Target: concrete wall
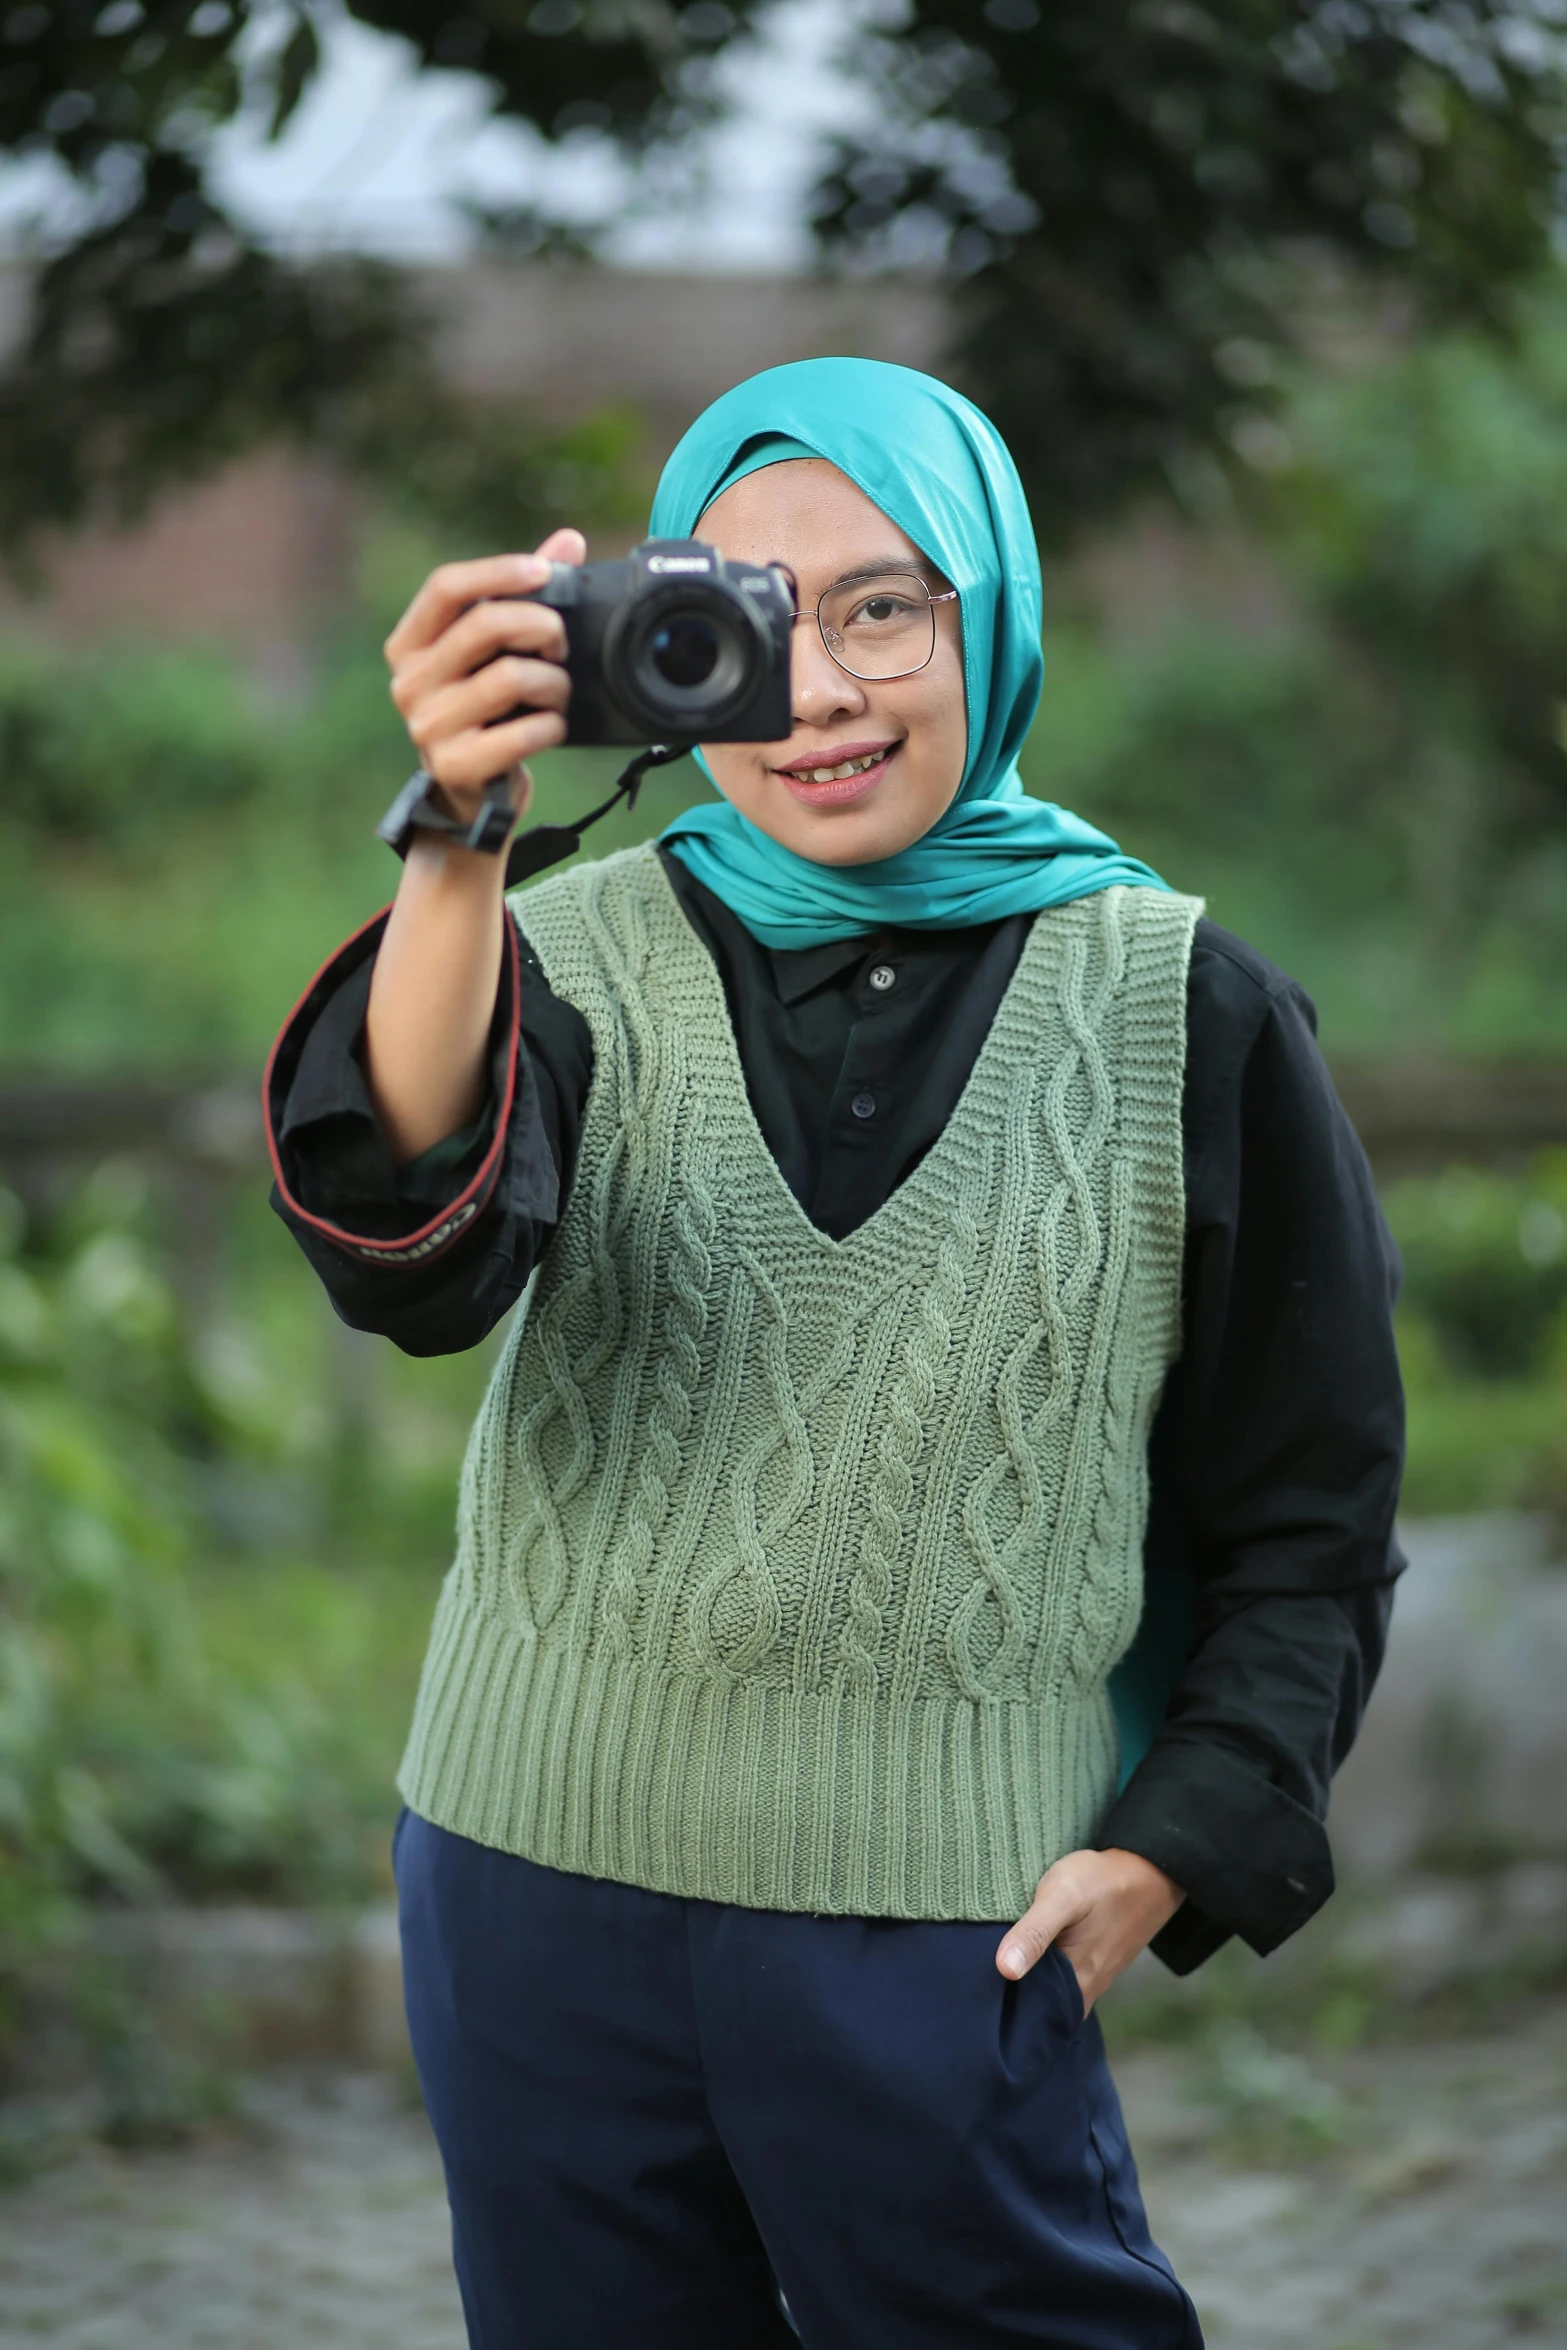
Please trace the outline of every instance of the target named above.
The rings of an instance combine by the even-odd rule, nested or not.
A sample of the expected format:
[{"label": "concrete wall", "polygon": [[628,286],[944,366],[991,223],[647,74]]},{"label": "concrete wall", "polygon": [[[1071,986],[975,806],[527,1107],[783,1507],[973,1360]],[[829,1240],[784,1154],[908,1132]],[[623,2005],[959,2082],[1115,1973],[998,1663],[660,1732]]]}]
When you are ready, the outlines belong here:
[{"label": "concrete wall", "polygon": [[605,400],[631,399],[646,412],[661,448],[671,445],[693,415],[718,394],[761,369],[808,357],[838,354],[872,357],[939,372],[951,324],[945,296],[932,280],[831,280],[805,276],[743,277],[482,264],[456,272],[425,272],[411,280],[411,291],[437,321],[436,347],[451,381],[485,398],[515,393],[547,415],[564,419]]},{"label": "concrete wall", "polygon": [[260,684],[285,694],[305,682],[322,620],[343,606],[351,584],[357,499],[350,485],[329,465],[280,448],[257,451],[207,480],[168,493],[137,528],[91,528],[43,547],[44,590],[38,595],[0,577],[0,624],[82,645],[114,638],[217,641],[238,651]]},{"label": "concrete wall", "polygon": [[1422,1862],[1491,1864],[1509,1860],[1567,1860],[1567,1568],[1560,1563],[1559,1538],[1547,1520],[1502,1513],[1412,1524],[1404,1530],[1409,1565],[1397,1592],[1386,1661],[1359,1740],[1336,1780],[1329,1826],[1337,1869],[1350,1882],[1379,1882]]}]

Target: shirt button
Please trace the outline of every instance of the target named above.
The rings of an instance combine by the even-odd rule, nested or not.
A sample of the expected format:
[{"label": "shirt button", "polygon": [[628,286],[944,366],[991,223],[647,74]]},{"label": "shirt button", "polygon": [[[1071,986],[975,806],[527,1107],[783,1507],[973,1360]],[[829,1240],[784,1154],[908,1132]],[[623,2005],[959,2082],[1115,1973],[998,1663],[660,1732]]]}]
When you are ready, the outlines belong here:
[{"label": "shirt button", "polygon": [[853,1115],[859,1120],[867,1120],[873,1117],[877,1107],[875,1095],[868,1091],[862,1091],[853,1097],[850,1105]]},{"label": "shirt button", "polygon": [[885,964],[877,964],[868,974],[869,984],[874,991],[885,992],[895,986],[896,974],[892,966]]}]

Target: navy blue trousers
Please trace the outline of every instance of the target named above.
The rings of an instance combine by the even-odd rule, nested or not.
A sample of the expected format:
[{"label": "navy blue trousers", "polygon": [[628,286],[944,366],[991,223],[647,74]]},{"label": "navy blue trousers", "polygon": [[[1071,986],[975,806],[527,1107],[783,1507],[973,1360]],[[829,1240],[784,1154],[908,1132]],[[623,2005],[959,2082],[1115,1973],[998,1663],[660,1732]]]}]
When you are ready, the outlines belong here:
[{"label": "navy blue trousers", "polygon": [[457,2275],[474,2350],[799,2350],[896,2350],[1027,2343],[1057,2350],[1202,2350],[1193,2308],[1150,2236],[1097,2021],[1085,2018],[1071,1963],[1053,1951],[1014,1986],[993,1965],[1001,1925],[818,1917],[726,1906],[555,1871],[460,1838],[404,1811],[395,1840],[408,2015],[419,2076],[447,2175]]}]

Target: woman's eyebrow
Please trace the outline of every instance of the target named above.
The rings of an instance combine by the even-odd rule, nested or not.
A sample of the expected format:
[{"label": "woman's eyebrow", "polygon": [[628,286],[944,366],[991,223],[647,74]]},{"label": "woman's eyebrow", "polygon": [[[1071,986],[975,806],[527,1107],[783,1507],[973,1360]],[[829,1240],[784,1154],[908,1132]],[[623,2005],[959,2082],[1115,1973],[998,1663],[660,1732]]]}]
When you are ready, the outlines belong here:
[{"label": "woman's eyebrow", "polygon": [[934,568],[923,564],[916,558],[904,555],[889,557],[879,561],[868,562],[840,574],[827,585],[823,592],[827,593],[837,588],[855,585],[891,573],[922,577],[924,570]]}]

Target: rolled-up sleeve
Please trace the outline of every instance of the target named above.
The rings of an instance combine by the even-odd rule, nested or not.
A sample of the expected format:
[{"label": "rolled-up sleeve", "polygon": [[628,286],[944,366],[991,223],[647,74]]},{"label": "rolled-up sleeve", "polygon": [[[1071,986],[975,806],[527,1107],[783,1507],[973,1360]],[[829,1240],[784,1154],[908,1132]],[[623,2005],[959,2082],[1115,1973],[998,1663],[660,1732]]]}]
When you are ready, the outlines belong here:
[{"label": "rolled-up sleeve", "polygon": [[1162,1399],[1152,1441],[1147,1577],[1189,1576],[1193,1631],[1189,1656],[1151,1745],[1103,1824],[1098,1842],[1140,1852],[1176,1878],[1189,1897],[1153,1948],[1176,1972],[1189,1972],[1233,1933],[1264,1953],[1302,1926],[1334,1889],[1326,1822],[1332,1774],[1350,1747],[1383,1656],[1399,1555],[1393,1528],[1403,1457],[1403,1398],[1392,1324],[1400,1270],[1364,1155],[1317,1049],[1314,1010],[1303,992],[1237,941],[1203,923],[1190,984],[1186,1113],[1187,1238],[1184,1348]]},{"label": "rolled-up sleeve", "polygon": [[563,1211],[574,1167],[592,1068],[591,1036],[580,1012],[554,994],[514,918],[510,919],[487,1051],[487,1093],[475,1122],[399,1167],[377,1120],[362,1062],[364,1026],[373,966],[387,917],[383,912],[346,942],[313,979],[277,1038],[264,1081],[264,1107],[273,1172],[272,1205],[294,1234],[345,1323],[383,1335],[415,1356],[460,1351],[477,1343],[519,1298]]}]

